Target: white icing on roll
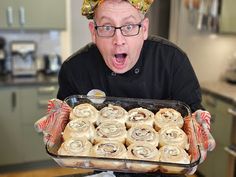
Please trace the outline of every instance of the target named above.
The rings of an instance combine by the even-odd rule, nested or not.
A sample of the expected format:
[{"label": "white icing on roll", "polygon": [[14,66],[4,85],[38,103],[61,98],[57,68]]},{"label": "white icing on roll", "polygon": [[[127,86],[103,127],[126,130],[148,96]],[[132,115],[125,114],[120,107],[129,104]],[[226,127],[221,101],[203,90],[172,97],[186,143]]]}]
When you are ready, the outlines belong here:
[{"label": "white icing on roll", "polygon": [[151,127],[146,125],[137,125],[132,127],[128,130],[126,143],[127,145],[128,146],[133,143],[136,142],[141,142],[146,143],[146,142],[151,144],[155,146],[158,146],[159,140],[159,136],[157,132]]},{"label": "white icing on roll", "polygon": [[87,156],[91,153],[90,152],[92,145],[86,138],[70,138],[62,143],[61,146],[58,151],[58,154],[61,155],[79,156]]},{"label": "white icing on roll", "polygon": [[162,108],[164,109],[160,109],[155,115],[155,119],[154,124],[156,130],[159,131],[162,127],[176,125],[174,126],[179,126],[177,127],[182,128],[184,123],[183,118],[179,112],[171,108]]},{"label": "white icing on roll", "polygon": [[63,133],[63,139],[66,140],[70,138],[74,138],[85,137],[92,142],[93,142],[94,135],[95,133],[95,129],[91,122],[87,121],[89,120],[79,119],[73,119],[67,124]]},{"label": "white icing on roll", "polygon": [[183,167],[179,167],[176,165],[174,164],[189,164],[190,162],[190,157],[186,151],[182,148],[177,146],[167,145],[165,145],[159,149],[160,155],[160,162],[166,162],[173,163],[173,166],[167,166],[161,165],[161,171],[167,173],[176,173],[180,172],[185,168]]},{"label": "white icing on roll", "polygon": [[154,118],[154,113],[150,111],[147,109],[140,107],[139,108],[135,108],[128,111],[128,119],[126,123],[127,127],[130,128],[132,126],[139,124],[153,126]]},{"label": "white icing on roll", "polygon": [[167,126],[163,128],[159,131],[159,142],[160,146],[168,145],[172,145],[179,146],[183,148],[188,150],[189,147],[188,138],[184,131],[178,127],[176,126]]},{"label": "white icing on roll", "polygon": [[111,120],[119,121],[121,123],[125,123],[127,119],[127,116],[128,114],[126,110],[120,106],[113,105],[109,104],[109,105],[101,109],[99,113],[100,113],[100,115],[97,122],[98,126],[101,122],[106,121],[113,121]]},{"label": "white icing on roll", "polygon": [[96,119],[97,120],[99,113],[99,112],[95,107],[90,104],[86,103],[82,103],[84,104],[80,104],[76,106],[75,106],[70,114],[70,119],[80,118],[81,119],[85,119],[91,122],[91,123],[95,123]]},{"label": "white icing on roll", "polygon": [[124,124],[117,121],[104,121],[106,122],[102,122],[96,129],[95,143],[100,142],[105,140],[114,141],[115,141],[123,143],[125,142],[126,134],[127,134],[125,125]]},{"label": "white icing on roll", "polygon": [[[125,147],[122,143],[113,141],[103,141],[93,146],[92,150],[91,155],[95,157],[101,157],[114,158],[125,159],[126,157],[126,153],[127,151]],[[103,161],[95,160],[95,159],[90,162],[97,168],[110,169],[112,169],[123,168],[125,164],[123,161]]]}]

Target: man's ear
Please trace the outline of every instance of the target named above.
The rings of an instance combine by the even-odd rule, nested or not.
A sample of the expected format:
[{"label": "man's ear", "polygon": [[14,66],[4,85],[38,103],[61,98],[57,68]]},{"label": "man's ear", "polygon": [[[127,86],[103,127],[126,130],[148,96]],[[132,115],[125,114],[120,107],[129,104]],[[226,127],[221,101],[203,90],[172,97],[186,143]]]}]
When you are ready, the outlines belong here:
[{"label": "man's ear", "polygon": [[89,29],[91,34],[92,42],[94,42],[95,44],[96,40],[96,33],[95,35],[96,31],[94,27],[94,22],[90,21],[89,24]]},{"label": "man's ear", "polygon": [[148,37],[149,25],[149,20],[150,19],[146,18],[142,21],[142,27],[144,39],[145,41]]}]

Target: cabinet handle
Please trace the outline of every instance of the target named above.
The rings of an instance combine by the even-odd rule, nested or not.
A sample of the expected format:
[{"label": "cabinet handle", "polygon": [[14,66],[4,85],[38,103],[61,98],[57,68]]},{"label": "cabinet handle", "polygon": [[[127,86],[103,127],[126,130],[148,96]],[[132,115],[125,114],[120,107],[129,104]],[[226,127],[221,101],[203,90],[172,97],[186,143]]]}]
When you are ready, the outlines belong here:
[{"label": "cabinet handle", "polygon": [[24,26],[26,21],[25,20],[25,10],[23,6],[22,6],[20,7],[19,8],[19,22],[21,26]]},{"label": "cabinet handle", "polygon": [[236,157],[236,151],[235,151],[228,147],[225,147],[224,150],[228,153],[234,157]]},{"label": "cabinet handle", "polygon": [[7,20],[8,26],[12,26],[14,21],[13,20],[13,9],[10,5],[8,8],[7,6],[7,13],[6,11],[7,15]]},{"label": "cabinet handle", "polygon": [[51,94],[52,93],[57,89],[53,86],[49,87],[42,87],[38,89],[38,93],[43,94]]},{"label": "cabinet handle", "polygon": [[233,108],[228,108],[228,113],[233,116],[236,116],[236,110],[232,109]]},{"label": "cabinet handle", "polygon": [[12,110],[13,112],[16,107],[16,93],[14,92],[12,92]]}]

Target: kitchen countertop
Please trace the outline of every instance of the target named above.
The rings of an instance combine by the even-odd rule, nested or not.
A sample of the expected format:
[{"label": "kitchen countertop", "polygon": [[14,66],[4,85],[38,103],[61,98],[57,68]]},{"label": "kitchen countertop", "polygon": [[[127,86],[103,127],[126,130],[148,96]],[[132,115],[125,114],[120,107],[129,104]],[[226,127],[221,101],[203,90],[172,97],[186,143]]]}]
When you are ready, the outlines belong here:
[{"label": "kitchen countertop", "polygon": [[208,82],[204,82],[200,83],[201,87],[203,93],[210,94],[224,100],[225,101],[231,104],[232,104],[236,105],[236,84],[230,84],[225,81],[212,81]]},{"label": "kitchen countertop", "polygon": [[18,77],[14,77],[9,74],[9,75],[4,76],[0,76],[0,87],[7,86],[17,86],[34,85],[50,85],[54,84],[56,85],[58,84],[58,80],[57,75],[45,75],[41,73],[39,73],[35,76],[34,76],[22,77],[24,76]]}]

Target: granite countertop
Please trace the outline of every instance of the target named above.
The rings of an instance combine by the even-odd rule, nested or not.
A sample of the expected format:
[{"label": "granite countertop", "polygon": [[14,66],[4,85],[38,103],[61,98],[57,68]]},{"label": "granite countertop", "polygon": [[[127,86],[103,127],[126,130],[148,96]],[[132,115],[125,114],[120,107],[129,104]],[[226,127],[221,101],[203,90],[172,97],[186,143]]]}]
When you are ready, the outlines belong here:
[{"label": "granite countertop", "polygon": [[225,81],[211,81],[209,82],[202,82],[200,83],[203,94],[204,93],[210,94],[226,101],[232,104],[236,105],[236,84],[232,84],[228,83]]},{"label": "granite countertop", "polygon": [[35,76],[25,77],[14,77],[10,75],[0,76],[0,86],[16,86],[33,85],[55,85],[53,84],[57,85],[58,83],[58,79],[57,75],[45,75],[41,73],[39,73]]}]

